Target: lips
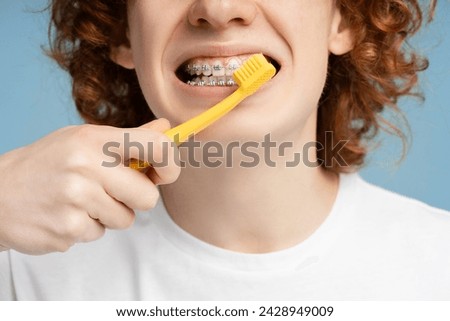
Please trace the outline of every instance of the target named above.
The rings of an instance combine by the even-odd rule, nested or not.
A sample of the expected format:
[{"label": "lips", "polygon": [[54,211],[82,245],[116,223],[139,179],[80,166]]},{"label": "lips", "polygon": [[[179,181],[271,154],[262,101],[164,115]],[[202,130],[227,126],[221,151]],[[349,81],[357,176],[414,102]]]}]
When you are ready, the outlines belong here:
[{"label": "lips", "polygon": [[[210,57],[206,56],[200,57],[194,57],[185,61],[179,66],[175,72],[178,79],[183,82],[192,86],[209,87],[221,87],[228,86],[226,87],[236,86],[236,85],[232,77],[233,73],[244,64],[246,60],[254,54],[243,54],[239,55],[222,57],[218,56]],[[269,56],[265,55],[266,59],[274,65],[278,72],[281,68],[281,66],[276,60]]]}]

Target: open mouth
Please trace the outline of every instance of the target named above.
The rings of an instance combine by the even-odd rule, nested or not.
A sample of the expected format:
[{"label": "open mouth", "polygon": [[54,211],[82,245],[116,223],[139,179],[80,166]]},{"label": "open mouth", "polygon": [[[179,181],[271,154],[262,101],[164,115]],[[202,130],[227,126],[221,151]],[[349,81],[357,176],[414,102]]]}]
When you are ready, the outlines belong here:
[{"label": "open mouth", "polygon": [[[224,57],[206,57],[190,59],[179,66],[175,73],[179,80],[192,86],[225,87],[237,86],[232,77],[233,73],[243,65],[247,59],[253,55],[240,55],[242,56]],[[275,66],[277,74],[280,70],[281,66],[276,60],[269,56],[265,55],[266,59]]]}]

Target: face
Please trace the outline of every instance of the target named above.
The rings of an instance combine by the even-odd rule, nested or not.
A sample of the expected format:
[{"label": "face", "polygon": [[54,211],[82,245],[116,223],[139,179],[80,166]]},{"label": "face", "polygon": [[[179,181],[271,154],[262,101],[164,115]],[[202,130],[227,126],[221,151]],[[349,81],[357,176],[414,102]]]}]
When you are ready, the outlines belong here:
[{"label": "face", "polygon": [[283,140],[314,139],[317,105],[326,80],[328,57],[330,53],[341,54],[351,49],[351,36],[343,26],[340,15],[333,0],[128,0],[129,35],[131,48],[119,47],[113,60],[125,67],[135,68],[146,100],[156,116],[167,118],[175,126],[199,114],[224,98],[236,89],[227,76],[251,54],[262,53],[276,64],[278,71],[273,79],[223,118],[200,134],[196,139],[223,141],[246,139],[261,139],[266,133]]}]

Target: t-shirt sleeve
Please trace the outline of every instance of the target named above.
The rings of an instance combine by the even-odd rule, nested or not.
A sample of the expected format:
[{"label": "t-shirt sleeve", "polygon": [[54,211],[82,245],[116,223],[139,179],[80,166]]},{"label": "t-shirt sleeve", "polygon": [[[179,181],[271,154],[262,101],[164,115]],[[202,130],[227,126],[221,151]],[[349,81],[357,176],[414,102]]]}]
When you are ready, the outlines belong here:
[{"label": "t-shirt sleeve", "polygon": [[11,267],[10,260],[10,251],[2,251],[0,254],[0,301],[11,301],[16,299],[15,294],[12,277]]}]

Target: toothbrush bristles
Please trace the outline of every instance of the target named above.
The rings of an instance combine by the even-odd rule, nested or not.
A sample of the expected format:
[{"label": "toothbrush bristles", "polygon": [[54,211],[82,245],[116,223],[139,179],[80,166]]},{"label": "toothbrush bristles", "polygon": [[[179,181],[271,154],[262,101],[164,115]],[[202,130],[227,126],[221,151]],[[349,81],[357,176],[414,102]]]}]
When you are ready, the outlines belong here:
[{"label": "toothbrush bristles", "polygon": [[248,94],[252,94],[275,75],[276,71],[275,67],[267,61],[267,59],[261,54],[256,54],[249,58],[233,75],[234,80],[239,86],[239,88]]}]

